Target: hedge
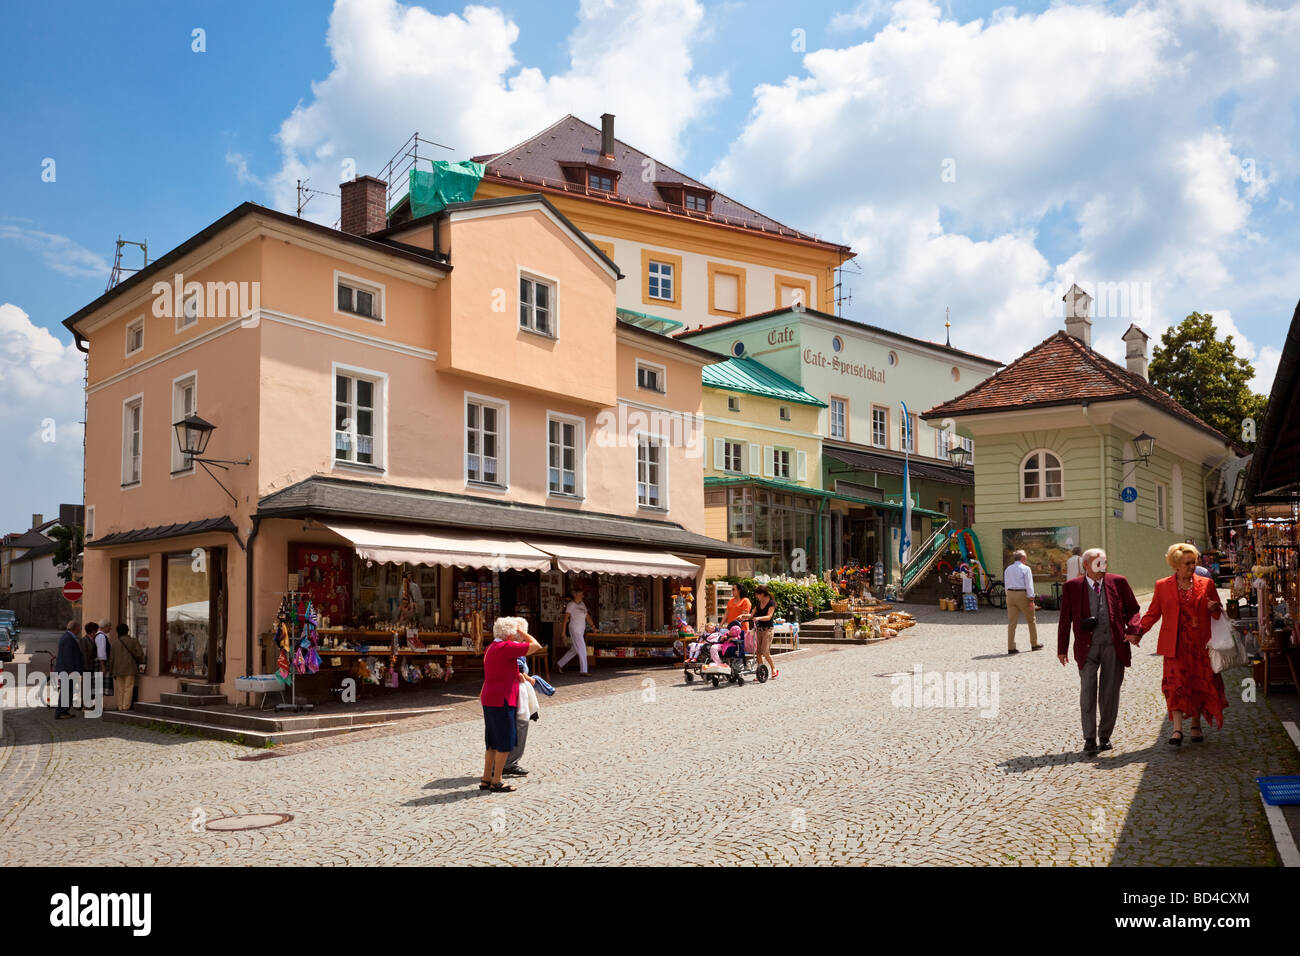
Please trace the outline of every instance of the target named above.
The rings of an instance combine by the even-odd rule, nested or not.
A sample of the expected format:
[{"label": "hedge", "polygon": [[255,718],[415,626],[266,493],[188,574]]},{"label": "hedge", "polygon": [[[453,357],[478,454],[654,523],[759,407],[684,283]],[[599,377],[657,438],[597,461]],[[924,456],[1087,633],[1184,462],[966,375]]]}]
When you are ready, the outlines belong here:
[{"label": "hedge", "polygon": [[[829,610],[831,600],[837,596],[836,591],[824,582],[819,581],[811,585],[769,579],[766,585],[777,608],[777,616],[790,621],[803,621],[815,618],[822,612]],[[761,583],[752,577],[723,576],[706,580],[706,587],[711,588],[713,581],[727,582],[738,588],[741,594],[753,601],[756,587]]]}]

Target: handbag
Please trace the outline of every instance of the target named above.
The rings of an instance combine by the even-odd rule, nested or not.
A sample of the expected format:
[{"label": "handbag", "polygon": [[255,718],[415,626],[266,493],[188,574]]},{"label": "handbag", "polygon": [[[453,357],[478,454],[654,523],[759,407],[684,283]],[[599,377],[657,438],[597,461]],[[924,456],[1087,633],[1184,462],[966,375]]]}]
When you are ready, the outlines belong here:
[{"label": "handbag", "polygon": [[1212,618],[1210,622],[1211,638],[1209,644],[1209,648],[1223,651],[1231,651],[1234,646],[1234,637],[1232,628],[1226,616],[1222,614],[1218,619]]},{"label": "handbag", "polygon": [[1238,636],[1232,634],[1232,649],[1225,650],[1211,646],[1209,652],[1212,669],[1216,673],[1221,673],[1234,667],[1243,666],[1248,663],[1250,658],[1244,644]]}]

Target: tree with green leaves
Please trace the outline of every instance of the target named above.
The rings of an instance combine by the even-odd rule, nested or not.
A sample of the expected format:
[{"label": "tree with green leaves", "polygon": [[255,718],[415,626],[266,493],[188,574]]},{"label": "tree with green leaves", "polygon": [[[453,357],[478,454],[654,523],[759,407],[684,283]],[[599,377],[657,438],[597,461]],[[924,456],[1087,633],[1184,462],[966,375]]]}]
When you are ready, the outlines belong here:
[{"label": "tree with green leaves", "polygon": [[73,580],[76,560],[83,550],[83,529],[79,526],[68,528],[59,524],[48,533],[58,544],[53,557],[53,563],[61,578],[66,582]]},{"label": "tree with green leaves", "polygon": [[1154,350],[1149,368],[1149,379],[1152,384],[1166,392],[1188,410],[1233,440],[1241,441],[1243,437],[1243,419],[1254,418],[1257,432],[1262,426],[1267,398],[1252,391],[1249,386],[1255,372],[1249,361],[1236,355],[1232,334],[1219,341],[1212,315],[1192,312],[1179,325],[1166,330]]}]

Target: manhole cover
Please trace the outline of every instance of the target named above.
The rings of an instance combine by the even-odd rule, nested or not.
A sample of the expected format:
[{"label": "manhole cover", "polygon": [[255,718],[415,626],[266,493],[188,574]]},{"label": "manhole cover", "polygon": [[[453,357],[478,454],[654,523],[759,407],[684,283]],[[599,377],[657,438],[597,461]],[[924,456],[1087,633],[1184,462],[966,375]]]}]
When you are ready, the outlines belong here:
[{"label": "manhole cover", "polygon": [[221,831],[239,831],[265,828],[289,822],[294,818],[291,814],[279,813],[250,813],[218,818],[208,821],[205,826],[206,830]]}]

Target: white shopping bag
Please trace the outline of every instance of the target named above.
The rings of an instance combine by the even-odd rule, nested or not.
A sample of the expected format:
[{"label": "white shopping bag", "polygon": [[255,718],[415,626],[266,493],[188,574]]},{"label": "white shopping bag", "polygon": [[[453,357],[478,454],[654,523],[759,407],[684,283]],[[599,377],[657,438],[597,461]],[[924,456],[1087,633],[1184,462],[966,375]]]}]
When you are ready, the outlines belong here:
[{"label": "white shopping bag", "polygon": [[1234,640],[1231,625],[1226,616],[1221,612],[1219,619],[1211,618],[1211,638],[1209,644],[1209,648],[1221,651],[1230,651],[1234,649]]}]

